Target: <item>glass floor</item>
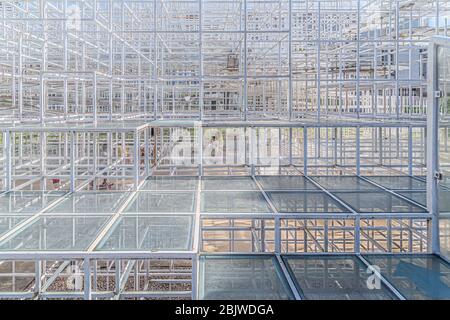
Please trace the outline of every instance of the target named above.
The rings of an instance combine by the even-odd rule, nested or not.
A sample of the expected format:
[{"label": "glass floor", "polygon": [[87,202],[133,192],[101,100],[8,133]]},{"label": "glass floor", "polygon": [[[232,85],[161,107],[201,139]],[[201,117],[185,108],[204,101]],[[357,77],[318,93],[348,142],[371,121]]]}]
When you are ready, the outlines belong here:
[{"label": "glass floor", "polygon": [[[365,177],[349,176],[305,177],[301,176],[203,177],[154,176],[147,179],[137,191],[121,192],[103,191],[70,193],[41,191],[13,191],[0,194],[0,255],[21,253],[31,257],[36,253],[55,252],[69,253],[93,251],[103,255],[125,252],[130,255],[139,252],[194,253],[194,230],[202,230],[196,223],[204,216],[227,214],[239,218],[260,214],[275,216],[279,214],[315,215],[319,218],[327,214],[348,216],[361,213],[383,217],[394,214],[408,216],[425,215],[425,181],[419,178],[407,177]],[[200,299],[376,299],[450,299],[450,268],[448,263],[434,255],[387,254],[355,255],[325,255],[321,254],[283,255],[242,253],[217,255],[201,254],[198,272]],[[384,279],[377,290],[367,290],[367,264],[379,267]],[[450,208],[449,197],[442,197],[446,208]],[[446,195],[450,190],[441,189]]]},{"label": "glass floor", "polygon": [[424,181],[418,178],[406,177],[384,177],[330,176],[323,177],[285,176],[213,176],[200,178],[191,176],[152,176],[147,179],[136,192],[100,191],[67,193],[54,191],[15,191],[0,193],[0,253],[20,251],[32,252],[37,251],[83,251],[88,249],[96,251],[192,251],[196,216],[224,214],[238,218],[254,215],[274,216],[278,214],[322,217],[327,214],[338,216],[342,214],[346,216],[362,213],[369,213],[380,216],[398,214],[415,216],[426,213],[424,206]]},{"label": "glass floor", "polygon": [[407,299],[416,300],[422,300],[429,299],[438,300],[443,299],[450,300],[450,265],[439,257],[432,255],[365,255],[364,257],[370,264],[378,266],[382,275]]},{"label": "glass floor", "polygon": [[260,255],[225,255],[221,256],[209,255],[200,256],[199,285],[199,299],[220,300],[225,300],[229,299],[238,300],[278,300],[293,299],[293,295],[282,272],[277,260],[274,256]]},{"label": "glass floor", "polygon": [[[305,300],[349,300],[450,299],[450,265],[436,255],[412,255],[408,254],[398,255],[364,255],[360,258],[354,255],[281,255],[281,262],[273,255],[234,255],[201,255],[200,260],[199,283],[199,299],[239,299],[243,300],[262,299],[291,299],[295,296]],[[381,277],[377,276],[370,270],[380,270]],[[281,263],[285,265],[285,269],[281,268]],[[289,286],[289,278],[293,284]],[[368,270],[369,264],[373,269]],[[380,281],[374,281],[375,277]]]},{"label": "glass floor", "polygon": [[34,214],[42,210],[47,207],[53,202],[61,197],[65,194],[64,192],[44,191],[10,191],[0,195],[0,214]]},{"label": "glass floor", "polygon": [[130,216],[121,217],[112,228],[112,230],[102,241],[97,247],[96,250],[109,251],[185,251],[191,250],[192,244],[192,236],[193,216],[158,216],[152,215],[146,216],[142,215]]}]

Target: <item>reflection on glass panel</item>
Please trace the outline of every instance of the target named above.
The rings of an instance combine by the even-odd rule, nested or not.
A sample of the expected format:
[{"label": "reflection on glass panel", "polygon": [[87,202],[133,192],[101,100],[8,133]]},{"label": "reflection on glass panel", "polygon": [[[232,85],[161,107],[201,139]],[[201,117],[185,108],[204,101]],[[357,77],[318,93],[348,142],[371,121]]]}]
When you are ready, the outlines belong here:
[{"label": "reflection on glass panel", "polygon": [[96,250],[127,250],[136,251],[141,250],[152,251],[189,250],[191,246],[192,230],[193,219],[192,216],[141,216],[128,216],[122,217],[112,228],[112,232],[103,239]]},{"label": "reflection on glass panel", "polygon": [[22,251],[35,251],[48,250],[52,251],[67,250],[85,250],[93,240],[107,220],[107,217],[101,217],[89,216],[85,217],[75,216],[71,217],[63,216],[41,216],[34,222],[28,225],[23,229],[8,238],[0,244],[0,250],[7,251],[13,250]]},{"label": "reflection on glass panel", "polygon": [[149,213],[156,212],[179,213],[194,212],[194,192],[161,193],[143,192],[138,192],[137,194],[125,211],[127,213]]},{"label": "reflection on glass panel", "polygon": [[68,196],[67,199],[45,212],[60,213],[115,213],[126,199],[129,193],[123,192],[106,192],[104,193],[75,193]]},{"label": "reflection on glass panel", "polygon": [[302,176],[261,176],[256,178],[261,184],[264,190],[315,190],[319,189],[319,188]]},{"label": "reflection on glass panel", "polygon": [[202,192],[201,211],[207,213],[264,213],[271,212],[267,202],[261,192],[256,192],[244,191],[242,192]]},{"label": "reflection on glass panel", "polygon": [[426,212],[425,210],[411,203],[388,192],[335,192],[334,194],[339,198],[350,206],[355,210],[362,213],[411,213]]},{"label": "reflection on glass panel", "polygon": [[200,256],[200,278],[199,299],[215,299],[219,300],[223,299],[250,300],[271,300],[292,299],[292,294],[289,289],[275,258],[272,256],[244,256]]},{"label": "reflection on glass panel", "polygon": [[268,195],[279,213],[331,213],[350,212],[346,208],[341,205],[324,192],[269,192]]},{"label": "reflection on glass panel", "polygon": [[365,255],[365,257],[371,265],[378,266],[382,275],[407,299],[415,300],[434,299],[450,299],[450,266],[437,256],[431,255]]},{"label": "reflection on glass panel", "polygon": [[368,288],[368,277],[373,273],[368,273],[366,265],[359,259],[355,256],[287,256],[283,257],[287,262],[291,273],[295,279],[297,287],[305,299],[318,300],[377,300],[396,299],[395,295],[389,290],[386,286],[382,285],[378,288]]}]

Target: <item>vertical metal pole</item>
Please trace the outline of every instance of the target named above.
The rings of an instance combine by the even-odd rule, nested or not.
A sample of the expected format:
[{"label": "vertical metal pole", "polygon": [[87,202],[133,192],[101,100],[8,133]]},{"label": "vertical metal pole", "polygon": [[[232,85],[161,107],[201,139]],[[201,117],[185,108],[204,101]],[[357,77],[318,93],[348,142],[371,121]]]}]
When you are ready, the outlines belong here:
[{"label": "vertical metal pole", "polygon": [[244,73],[244,83],[243,94],[244,116],[244,121],[248,120],[247,119],[248,107],[248,100],[247,96],[248,92],[247,75],[247,0],[244,0],[244,23],[243,21],[244,27],[244,45],[243,43],[244,51],[243,63]]},{"label": "vertical metal pole", "polygon": [[35,276],[34,293],[38,298],[41,291],[41,286],[42,268],[42,263],[40,260],[36,260],[38,261],[35,261]]},{"label": "vertical metal pole", "polygon": [[435,94],[438,89],[437,50],[436,46],[433,42],[429,44],[428,51],[428,68],[427,72],[428,76],[427,83],[428,87],[427,116],[427,197],[427,208],[432,216],[431,224],[429,226],[429,239],[431,239],[429,247],[433,253],[439,253],[440,250],[439,237],[438,189],[438,182],[435,176],[439,169],[438,157],[439,153],[439,141],[438,137],[439,129],[439,98],[435,97]]},{"label": "vertical metal pole", "polygon": [[360,126],[357,126],[356,131],[356,169],[356,174],[359,176],[361,173],[360,166],[361,168],[360,159],[361,159],[360,154]]},{"label": "vertical metal pole", "polygon": [[84,299],[87,300],[91,300],[92,296],[91,277],[90,259],[86,257],[84,260],[83,268],[84,272]]},{"label": "vertical metal pole", "polygon": [[321,8],[320,1],[317,1],[318,10],[317,15],[317,59],[316,66],[317,64],[316,76],[317,80],[316,83],[317,89],[316,96],[317,102],[316,100],[317,106],[317,121],[320,122],[321,116],[321,83],[320,79],[321,75],[320,71],[321,69],[321,28],[320,29],[321,23]]},{"label": "vertical metal pole", "polygon": [[147,127],[144,132],[144,157],[145,171],[145,175],[146,177],[149,176],[150,172],[149,159],[149,130]]},{"label": "vertical metal pole", "polygon": [[75,174],[76,176],[75,169],[75,133],[76,132],[72,131],[70,133],[70,192],[74,192],[75,190]]},{"label": "vertical metal pole", "polygon": [[275,217],[275,252],[276,254],[280,254],[281,252],[281,221],[279,217]]},{"label": "vertical metal pole", "polygon": [[97,75],[94,71],[93,78],[93,116],[93,121],[96,126],[97,122]]},{"label": "vertical metal pole", "polygon": [[198,278],[199,267],[198,269],[199,259],[197,255],[192,258],[192,275],[191,280],[192,282],[191,287],[192,293],[191,291],[191,296],[192,300],[194,300],[198,299],[198,282],[199,276]]},{"label": "vertical metal pole", "polygon": [[308,140],[307,127],[303,127],[303,167],[304,175],[307,175],[308,157]]},{"label": "vertical metal pole", "polygon": [[137,190],[139,183],[139,165],[140,159],[139,161],[140,155],[139,150],[140,152],[139,137],[139,133],[137,129],[134,134],[134,190]]},{"label": "vertical metal pole", "polygon": [[[289,0],[289,11],[288,9],[289,14],[288,18],[289,32],[288,43],[289,41],[288,48],[288,74],[289,78],[288,81],[289,81],[288,86],[288,114],[289,120],[292,120],[292,104],[293,96],[292,75],[292,0]],[[290,133],[292,133],[292,127],[291,129]]]},{"label": "vertical metal pole", "polygon": [[204,93],[203,82],[203,64],[202,43],[202,11],[202,4],[203,0],[198,0],[199,4],[199,86],[200,84],[199,91],[199,120],[203,120],[204,96],[203,98]]},{"label": "vertical metal pole", "polygon": [[5,137],[4,144],[5,166],[5,190],[9,192],[12,188],[12,149],[11,136],[11,132],[7,130],[4,134],[4,139]]},{"label": "vertical metal pole", "polygon": [[408,129],[408,174],[411,176],[413,173],[413,130],[412,126],[409,126]]}]

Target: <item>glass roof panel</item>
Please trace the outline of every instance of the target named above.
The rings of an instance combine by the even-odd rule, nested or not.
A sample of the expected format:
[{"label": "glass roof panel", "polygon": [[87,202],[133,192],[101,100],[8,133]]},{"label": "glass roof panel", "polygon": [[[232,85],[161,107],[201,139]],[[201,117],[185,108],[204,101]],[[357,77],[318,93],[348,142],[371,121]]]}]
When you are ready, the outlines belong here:
[{"label": "glass roof panel", "polygon": [[232,191],[239,190],[258,190],[258,188],[252,177],[204,177],[202,180],[202,190],[228,190]]},{"label": "glass roof panel", "polygon": [[58,204],[46,212],[57,213],[115,213],[127,198],[131,194],[126,192],[89,192],[91,193],[84,192],[67,195],[67,199]]},{"label": "glass roof panel", "polygon": [[377,191],[378,190],[383,190],[357,176],[316,176],[311,178],[317,182],[323,187],[328,190],[373,190]]},{"label": "glass roof panel", "polygon": [[194,212],[195,198],[195,193],[193,192],[154,193],[141,191],[137,193],[132,201],[125,210],[126,213],[190,213]]},{"label": "glass roof panel", "polygon": [[388,192],[384,191],[382,192],[334,192],[333,194],[350,206],[356,211],[363,213],[415,213],[426,212],[425,210],[407,201]]},{"label": "glass roof panel", "polygon": [[209,213],[267,213],[271,211],[267,202],[261,192],[252,192],[248,191],[234,192],[212,192],[202,192],[201,207],[202,212]]},{"label": "glass roof panel", "polygon": [[148,178],[141,188],[141,190],[157,191],[178,190],[188,190],[193,191],[197,189],[198,180],[196,177],[172,176],[153,176]]},{"label": "glass roof panel", "polygon": [[54,201],[66,193],[62,192],[36,191],[12,191],[0,195],[0,214],[7,213],[14,213],[31,214],[36,213],[42,210]]},{"label": "glass roof panel", "polygon": [[248,300],[271,300],[292,299],[293,296],[290,290],[276,260],[273,256],[244,255],[240,256],[234,256],[201,256],[200,261],[199,298],[204,299],[227,300],[225,299]]},{"label": "glass roof panel", "polygon": [[0,218],[0,236],[1,236],[13,228],[18,224],[27,218],[31,217],[29,216],[22,216],[12,215],[14,216],[1,215]]},{"label": "glass roof panel", "polygon": [[367,176],[366,178],[388,189],[397,190],[426,190],[426,182],[409,176]]},{"label": "glass roof panel", "polygon": [[340,213],[351,212],[324,192],[268,192],[268,196],[279,213]]},{"label": "glass roof panel", "polygon": [[83,217],[77,216],[41,216],[33,222],[4,240],[0,245],[0,251],[56,251],[85,250],[93,240],[107,220],[107,217],[93,216],[87,216]]},{"label": "glass roof panel", "polygon": [[355,256],[351,255],[328,256],[322,255],[317,256],[283,256],[296,283],[298,289],[304,299],[313,300],[384,300],[396,299],[395,295],[384,285],[379,289],[369,289],[367,285],[368,275],[366,265],[359,259]]},{"label": "glass roof panel", "polygon": [[169,251],[173,250],[180,251],[186,251],[190,250],[192,246],[193,222],[193,216],[153,216],[155,215],[147,216],[142,215],[136,216],[123,216],[115,224],[112,228],[110,233],[101,241],[96,250],[109,251],[145,251]]},{"label": "glass roof panel", "polygon": [[[424,206],[428,205],[427,204],[426,195],[426,191],[402,191],[397,193],[420,204]],[[441,189],[439,193],[439,211],[442,213],[450,213],[450,191],[443,189]]]},{"label": "glass roof panel", "polygon": [[257,179],[261,184],[264,190],[318,190],[319,188],[311,182],[306,179],[305,177],[301,176],[258,176]]},{"label": "glass roof panel", "polygon": [[378,266],[382,275],[407,299],[416,300],[433,299],[437,300],[444,299],[450,299],[450,265],[438,257],[433,255],[404,255],[365,255],[363,256],[370,264]]}]

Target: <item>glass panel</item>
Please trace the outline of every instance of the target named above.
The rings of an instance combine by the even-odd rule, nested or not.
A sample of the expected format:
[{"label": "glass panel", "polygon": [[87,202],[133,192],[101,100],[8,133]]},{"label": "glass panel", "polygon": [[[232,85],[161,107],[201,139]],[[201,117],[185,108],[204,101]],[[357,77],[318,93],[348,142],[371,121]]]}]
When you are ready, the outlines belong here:
[{"label": "glass panel", "polygon": [[[401,192],[397,192],[397,193],[414,201],[424,206],[426,206],[427,205],[426,200],[426,193],[424,190],[423,192],[419,191],[405,191]],[[441,213],[450,213],[450,191],[442,189],[441,189],[439,193],[439,209]]]},{"label": "glass panel", "polygon": [[29,218],[29,216],[0,216],[0,236],[1,236],[13,228],[18,224],[27,218]]},{"label": "glass panel", "polygon": [[137,194],[125,211],[127,213],[150,213],[154,212],[183,213],[189,213],[194,212],[195,197],[193,192],[162,193],[138,192]]},{"label": "glass panel", "polygon": [[319,177],[310,177],[317,182],[326,189],[331,190],[379,190],[381,189],[368,182],[356,176],[323,176]]},{"label": "glass panel", "polygon": [[292,294],[289,289],[278,265],[274,257],[268,256],[246,256],[200,256],[200,279],[199,298],[204,299],[227,300],[225,299],[248,300],[269,300],[292,299]]},{"label": "glass panel", "polygon": [[335,192],[334,194],[343,201],[350,206],[356,211],[363,213],[407,213],[426,212],[425,210],[411,203],[388,192]]},{"label": "glass panel", "polygon": [[142,250],[150,251],[191,250],[191,245],[193,221],[192,216],[146,216],[140,215],[138,216],[123,216],[112,228],[112,230],[99,245],[95,250],[106,250],[110,251],[119,250],[135,251]]},{"label": "glass panel", "polygon": [[195,177],[188,177],[166,176],[153,176],[149,177],[140,190],[162,191],[169,190],[191,190],[193,191],[197,189],[198,179]]},{"label": "glass panel", "polygon": [[247,192],[202,192],[201,208],[202,212],[211,213],[264,213],[271,212],[267,202],[261,192]]},{"label": "glass panel", "polygon": [[45,212],[60,213],[115,213],[127,198],[131,194],[124,192],[115,192],[113,193],[77,193],[67,196],[67,199]]},{"label": "glass panel", "polygon": [[47,250],[51,251],[68,250],[85,250],[93,240],[107,220],[107,217],[99,217],[89,216],[85,217],[75,216],[71,217],[63,216],[54,217],[42,216],[36,220],[8,238],[0,244],[0,250],[5,251],[9,251],[13,250],[20,251],[40,251]]},{"label": "glass panel", "polygon": [[407,299],[421,300],[426,299],[450,299],[450,266],[437,256],[429,255],[364,255],[364,257],[371,265],[378,266],[382,275]]},{"label": "glass panel", "polygon": [[[439,182],[440,186],[450,187],[450,129],[449,118],[448,116],[450,112],[450,42],[447,47],[439,46],[437,50],[437,67],[438,85],[439,89],[442,93],[442,96],[439,100],[440,116],[438,137],[439,141],[439,155],[438,159],[439,163],[439,169],[443,175],[443,180]],[[450,260],[450,242],[449,238],[450,232],[450,228],[448,211],[449,194],[444,194],[441,192],[438,196],[438,206],[440,217],[439,225],[440,233],[440,252]]]},{"label": "glass panel", "polygon": [[446,257],[450,257],[450,217],[445,217],[441,216],[439,220],[440,248],[440,254],[445,256]]},{"label": "glass panel", "polygon": [[318,190],[319,188],[302,176],[260,176],[256,178],[261,184],[264,190]]},{"label": "glass panel", "polygon": [[406,176],[369,176],[368,179],[388,189],[397,190],[426,190],[426,182],[412,177]]},{"label": "glass panel", "polygon": [[268,194],[271,200],[278,212],[283,213],[339,213],[350,212],[346,208],[341,205],[324,192],[269,192]]},{"label": "glass panel", "polygon": [[0,214],[5,213],[36,213],[42,210],[65,193],[59,192],[35,191],[13,191],[0,195]]},{"label": "glass panel", "polygon": [[355,256],[284,256],[291,273],[296,281],[296,286],[305,299],[318,300],[377,300],[396,299],[395,295],[383,284],[379,289],[369,289],[367,285],[368,278],[371,274],[366,272],[367,268],[365,264]]},{"label": "glass panel", "polygon": [[207,190],[227,190],[231,191],[238,190],[258,190],[257,185],[251,177],[204,177],[202,181],[202,189]]}]

